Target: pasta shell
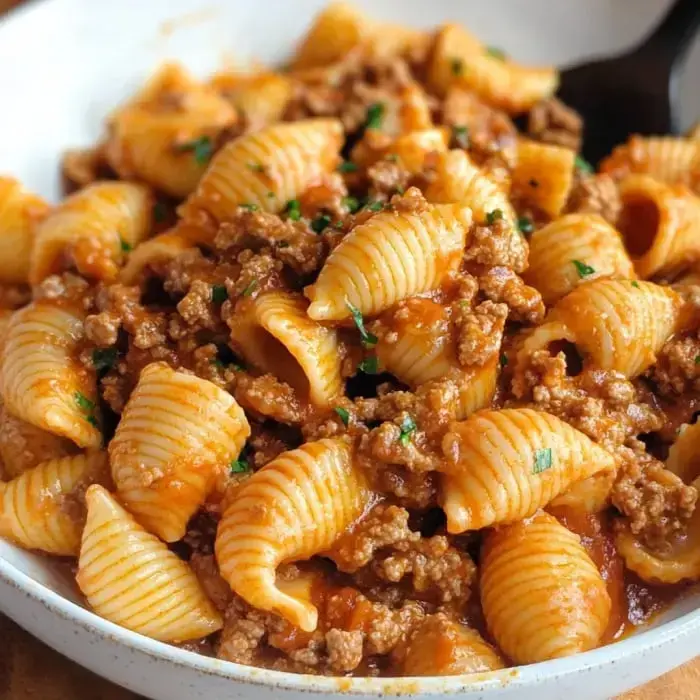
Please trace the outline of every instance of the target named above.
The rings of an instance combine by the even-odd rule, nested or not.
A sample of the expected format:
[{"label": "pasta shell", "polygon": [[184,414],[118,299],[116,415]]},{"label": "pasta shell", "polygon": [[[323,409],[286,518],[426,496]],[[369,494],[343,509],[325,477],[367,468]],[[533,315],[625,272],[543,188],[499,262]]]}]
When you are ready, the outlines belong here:
[{"label": "pasta shell", "polygon": [[448,273],[458,268],[471,222],[471,209],[458,205],[439,205],[417,214],[382,212],[371,217],[366,223],[356,226],[331,253],[314,284],[304,290],[311,303],[307,313],[313,320],[343,320],[351,317],[350,303],[364,315],[373,315],[385,310],[402,299],[435,289]]},{"label": "pasta shell", "polygon": [[232,340],[246,360],[263,371],[274,374],[294,388],[300,398],[319,406],[327,406],[342,392],[341,361],[336,331],[325,327],[310,319],[306,313],[308,302],[303,297],[287,292],[268,292],[246,303],[229,322]]},{"label": "pasta shell", "polygon": [[82,491],[91,483],[104,482],[108,475],[106,454],[102,451],[55,459],[40,463],[9,482],[0,484],[0,535],[26,549],[35,549],[59,556],[76,556],[79,550],[81,533],[84,520],[84,510],[81,500]]},{"label": "pasta shell", "polygon": [[109,445],[110,464],[120,500],[145,528],[167,542],[173,542],[183,538],[189,520],[203,503],[217,475],[225,471],[239,455],[251,431],[245,415],[233,397],[209,381],[171,369],[163,363],[152,363],[142,370],[138,383],[125,408],[113,439]]},{"label": "pasta shell", "polygon": [[684,483],[689,484],[700,476],[700,423],[684,426],[674,442],[669,449],[665,465],[667,469],[681,478]]},{"label": "pasta shell", "polygon": [[222,620],[202,589],[191,568],[154,536],[145,531],[116,501],[105,488],[93,486],[86,491],[88,514],[81,545],[77,581],[90,606],[101,616],[130,630],[161,641],[176,643],[204,637],[222,628]]},{"label": "pasta shell", "polygon": [[489,631],[500,648],[516,663],[525,664],[565,657],[594,648],[599,644],[609,620],[611,603],[603,578],[576,535],[569,531],[550,515],[541,512],[532,518],[488,533],[482,549],[480,588],[482,606]]},{"label": "pasta shell", "polygon": [[13,315],[5,335],[5,342],[0,355],[0,387],[7,409],[14,415],[44,430],[69,439],[82,448],[98,448],[102,441],[95,405],[97,398],[95,375],[87,371],[77,357],[80,343],[83,337],[83,311],[76,308],[61,307],[46,301],[37,301],[18,311]]},{"label": "pasta shell", "polygon": [[341,439],[326,439],[302,445],[299,449],[284,453],[251,476],[239,489],[219,524],[215,548],[221,573],[235,592],[256,608],[277,613],[304,631],[313,631],[317,624],[317,610],[310,602],[297,599],[281,591],[275,584],[275,569],[282,562],[306,559],[330,548],[339,536],[363,514],[373,499],[364,474],[354,463],[352,446]]},{"label": "pasta shell", "polygon": [[25,190],[18,181],[8,177],[0,177],[0,282],[11,284],[19,284],[28,282],[31,251],[34,242],[36,227],[49,211],[50,207],[43,199]]},{"label": "pasta shell", "polygon": [[456,534],[469,530],[476,530],[496,524],[510,523],[532,515],[573,484],[601,472],[615,469],[615,461],[612,455],[565,422],[548,413],[529,409],[482,410],[463,422],[454,424],[443,440],[443,451],[448,457],[444,462],[441,492],[441,501],[447,517],[447,531]]},{"label": "pasta shell", "polygon": [[219,222],[230,219],[240,205],[254,205],[263,211],[280,212],[290,200],[295,199],[316,179],[335,168],[343,139],[343,130],[339,121],[331,119],[310,119],[289,123],[276,124],[257,132],[244,135],[229,143],[216,154],[196,190],[178,211],[185,220],[195,221],[208,216]]},{"label": "pasta shell", "polygon": [[35,243],[32,251],[29,280],[35,286],[48,276],[57,273],[74,266],[82,276],[100,280],[113,280],[128,251],[137,245],[149,233],[151,217],[151,197],[147,188],[133,183],[119,182],[104,182],[90,185],[70,196],[45,219],[37,229]]}]

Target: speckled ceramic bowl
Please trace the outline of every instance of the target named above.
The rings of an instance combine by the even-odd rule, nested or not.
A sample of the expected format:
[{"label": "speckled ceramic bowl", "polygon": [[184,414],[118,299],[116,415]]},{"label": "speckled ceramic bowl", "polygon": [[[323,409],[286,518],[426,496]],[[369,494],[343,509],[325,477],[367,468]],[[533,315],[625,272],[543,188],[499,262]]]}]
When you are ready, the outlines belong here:
[{"label": "speckled ceramic bowl", "polygon": [[[118,0],[47,0],[30,4],[0,20],[0,173],[10,173],[50,198],[58,193],[58,158],[63,148],[92,143],[100,134],[103,118],[115,104],[129,95],[160,62],[178,57],[197,71],[209,71],[239,59],[282,60],[323,0]],[[156,642],[106,622],[84,608],[68,574],[46,558],[21,551],[0,541],[0,610],[65,655],[113,681],[157,700],[297,699],[314,694],[327,697],[342,693],[359,697],[458,695],[468,699],[568,700],[606,698],[644,682],[700,654],[700,594],[685,597],[649,628],[626,640],[586,654],[527,667],[467,677],[404,679],[335,679],[277,673],[210,659]],[[463,21],[490,44],[502,46],[523,60],[561,63],[627,46],[643,35],[669,0],[413,0],[356,0],[376,16],[417,25],[434,25],[449,18]],[[700,47],[696,47],[686,83],[686,122],[700,115]]]}]

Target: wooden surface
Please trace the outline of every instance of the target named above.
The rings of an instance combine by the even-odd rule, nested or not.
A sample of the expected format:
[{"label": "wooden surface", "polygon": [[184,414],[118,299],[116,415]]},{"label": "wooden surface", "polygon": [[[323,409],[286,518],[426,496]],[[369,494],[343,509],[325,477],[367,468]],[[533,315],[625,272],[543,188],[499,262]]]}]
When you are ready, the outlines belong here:
[{"label": "wooden surface", "polygon": [[[0,637],[5,651],[0,654],[0,700],[140,700],[137,696],[95,676],[51,650],[33,638],[6,618],[0,615]],[[642,688],[622,696],[619,700],[700,700],[700,656],[694,662],[664,676]],[[85,689],[90,688],[88,696]]]}]

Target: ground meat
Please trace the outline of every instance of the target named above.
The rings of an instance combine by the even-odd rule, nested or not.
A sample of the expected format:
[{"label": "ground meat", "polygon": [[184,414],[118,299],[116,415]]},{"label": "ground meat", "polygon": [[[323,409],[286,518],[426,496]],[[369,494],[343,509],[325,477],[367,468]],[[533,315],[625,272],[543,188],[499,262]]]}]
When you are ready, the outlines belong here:
[{"label": "ground meat", "polygon": [[437,504],[437,497],[438,485],[436,472],[416,472],[397,465],[387,465],[373,474],[373,487],[380,493],[390,495],[402,507],[414,509],[426,509]]},{"label": "ground meat", "polygon": [[209,599],[219,611],[223,613],[227,609],[231,602],[233,595],[229,585],[221,576],[215,558],[212,554],[206,555],[194,552],[189,560],[189,564],[197,577],[204,591]]},{"label": "ground meat", "polygon": [[536,104],[530,112],[528,122],[528,133],[533,139],[569,148],[575,151],[579,151],[582,143],[583,121],[579,114],[556,98],[549,98]]},{"label": "ground meat", "polygon": [[612,502],[627,518],[632,532],[639,537],[647,547],[663,553],[671,547],[671,540],[674,535],[685,528],[695,509],[698,494],[694,487],[685,485],[679,477],[666,469],[662,463],[638,449],[637,451],[627,450],[618,478],[612,489]]},{"label": "ground meat", "polygon": [[396,193],[400,193],[404,191],[408,185],[410,174],[401,163],[391,159],[381,159],[368,168],[367,174],[370,182],[370,197],[374,198],[383,199],[387,198]]},{"label": "ground meat", "polygon": [[441,461],[441,453],[429,443],[422,431],[418,430],[412,431],[409,435],[402,426],[413,420],[407,412],[398,416],[395,422],[385,422],[360,438],[359,448],[370,462],[380,462],[388,464],[402,465],[412,471],[433,471],[439,468]]},{"label": "ground meat", "polygon": [[505,323],[509,310],[507,304],[484,301],[472,311],[462,306],[458,307],[455,317],[455,322],[458,330],[457,357],[460,364],[465,367],[482,366],[491,358],[500,351]]},{"label": "ground meat", "polygon": [[622,207],[617,184],[610,175],[606,174],[579,176],[573,187],[566,206],[566,213],[598,214],[612,225],[616,225]]},{"label": "ground meat", "polygon": [[245,373],[237,373],[237,379],[233,393],[236,399],[246,411],[250,411],[261,417],[271,418],[285,424],[296,425],[301,424],[304,420],[306,413],[295,393],[291,387],[270,374],[265,374],[255,378]]},{"label": "ground meat", "polygon": [[478,264],[490,267],[501,266],[512,268],[516,273],[521,273],[527,268],[528,248],[527,242],[514,225],[500,218],[492,226],[474,226],[465,251],[464,259],[468,262],[472,261]]},{"label": "ground meat", "polygon": [[521,278],[510,269],[506,267],[497,266],[490,269],[478,278],[478,284],[481,291],[492,301],[506,303],[509,308],[509,319],[516,321],[527,322],[533,324],[539,324],[544,320],[545,307],[539,292],[535,289],[526,285]]},{"label": "ground meat", "polygon": [[194,326],[198,329],[214,329],[221,323],[217,308],[213,302],[213,287],[201,280],[194,280],[188,292],[177,304],[177,310],[188,326]]},{"label": "ground meat", "polygon": [[688,392],[698,392],[700,388],[700,339],[694,334],[675,337],[666,343],[658,355],[656,364],[649,369],[647,374],[654,383],[660,394],[670,397]]},{"label": "ground meat", "polygon": [[[94,306],[95,301],[94,292],[87,281],[69,272],[58,275],[51,275],[45,279],[33,289],[34,300],[47,300],[64,301],[78,305],[87,311],[91,310]],[[3,309],[8,307],[3,304]]]},{"label": "ground meat", "polygon": [[224,617],[224,625],[221,631],[217,651],[217,658],[248,665],[255,664],[260,645],[266,633],[265,616],[257,611],[252,611],[236,597],[226,610]]},{"label": "ground meat", "polygon": [[330,629],[325,636],[325,640],[328,656],[328,662],[332,670],[337,673],[345,673],[355,670],[360,664],[363,658],[363,651],[364,635],[360,630],[346,631],[335,629]]}]

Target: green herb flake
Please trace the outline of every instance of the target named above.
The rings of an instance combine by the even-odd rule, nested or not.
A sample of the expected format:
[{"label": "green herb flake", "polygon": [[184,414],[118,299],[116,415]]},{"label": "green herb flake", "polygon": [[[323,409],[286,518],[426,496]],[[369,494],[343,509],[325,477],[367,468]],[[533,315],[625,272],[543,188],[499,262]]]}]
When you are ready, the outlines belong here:
[{"label": "green herb flake", "polygon": [[528,236],[532,234],[534,230],[534,225],[532,220],[526,216],[522,216],[517,221],[517,226],[519,230],[523,235]]},{"label": "green herb flake", "polygon": [[252,162],[247,164],[248,168],[253,171],[263,173],[265,170],[264,166],[258,163],[257,163]]},{"label": "green herb flake", "polygon": [[389,154],[385,156],[385,160],[389,161],[390,162],[397,163],[399,159],[398,155],[396,154]]},{"label": "green herb flake", "polygon": [[385,110],[385,105],[380,102],[370,105],[367,111],[365,126],[368,129],[379,129],[381,128]]},{"label": "green herb flake", "polygon": [[275,193],[271,191],[268,191],[266,195],[268,199],[272,199],[275,198]]},{"label": "green herb flake", "polygon": [[696,365],[700,365],[700,355],[697,355],[694,360],[695,364]]},{"label": "green herb flake", "polygon": [[365,374],[374,375],[378,374],[378,359],[376,356],[372,356],[363,360],[358,366],[358,369]]},{"label": "green herb flake", "polygon": [[506,367],[508,364],[508,359],[506,355],[507,354],[502,353],[499,358],[499,362],[501,367]]},{"label": "green herb flake", "polygon": [[248,472],[250,468],[249,464],[247,460],[243,458],[244,459],[238,459],[231,461],[230,466],[230,472],[233,474],[243,473]]},{"label": "green herb flake", "polygon": [[213,145],[210,138],[207,136],[203,136],[178,145],[177,150],[181,152],[192,152],[198,165],[206,165],[213,154]]},{"label": "green herb flake", "polygon": [[501,49],[497,47],[489,46],[486,50],[487,55],[498,60],[504,61],[507,57],[506,53]]},{"label": "green herb flake", "polygon": [[365,206],[369,211],[376,212],[383,210],[384,204],[379,201],[375,200],[366,203]]},{"label": "green herb flake", "polygon": [[288,218],[294,221],[299,221],[301,218],[301,211],[300,204],[299,200],[288,200],[286,207],[286,211]]},{"label": "green herb flake", "polygon": [[453,58],[451,61],[451,69],[452,75],[457,76],[462,76],[464,72],[464,65],[462,60],[458,58]]},{"label": "green herb flake", "polygon": [[313,231],[317,234],[321,234],[331,223],[331,217],[326,214],[321,214],[314,219],[311,223],[311,227]]},{"label": "green herb flake", "polygon": [[358,166],[354,163],[350,161],[343,161],[338,165],[337,170],[338,172],[346,174],[349,173],[353,173],[358,170]]},{"label": "green herb flake", "polygon": [[89,414],[86,418],[87,422],[94,427],[97,428],[99,427],[98,423],[94,415]]},{"label": "green herb flake", "polygon": [[226,287],[223,285],[215,285],[212,287],[211,298],[213,303],[217,304],[221,304],[228,299],[228,293]]},{"label": "green herb flake", "polygon": [[347,410],[341,407],[335,407],[334,410],[340,418],[346,427],[349,425],[350,414]]},{"label": "green herb flake", "polygon": [[412,417],[407,414],[402,421],[400,429],[399,441],[403,446],[407,446],[411,439],[411,435],[416,431],[417,427]]},{"label": "green herb flake", "polygon": [[356,213],[361,207],[359,200],[355,197],[351,196],[347,196],[342,198],[342,202],[343,206],[347,208],[350,213]]},{"label": "green herb flake", "polygon": [[575,159],[575,167],[580,171],[587,174],[591,174],[594,173],[594,169],[592,165],[580,155],[577,155]]},{"label": "green herb flake", "polygon": [[281,249],[286,248],[288,248],[290,245],[291,244],[287,241],[283,241],[285,240],[281,241],[277,244],[277,247]]},{"label": "green herb flake", "polygon": [[486,216],[486,221],[487,225],[493,225],[498,221],[503,220],[504,216],[502,209],[495,209],[495,210],[488,212]]},{"label": "green herb flake", "polygon": [[251,295],[258,285],[258,280],[253,278],[245,288],[242,293],[242,297],[247,297]]},{"label": "green herb flake", "polygon": [[470,145],[470,137],[469,128],[466,126],[453,126],[452,131],[453,137],[458,146],[464,149],[468,149]]},{"label": "green herb flake", "polygon": [[252,203],[244,203],[240,205],[240,207],[249,211],[252,212],[258,211],[258,207],[256,204]]},{"label": "green herb flake", "polygon": [[377,336],[367,331],[365,327],[362,315],[358,308],[353,305],[346,299],[346,305],[350,311],[354,322],[360,334],[363,345],[368,348],[374,347],[377,344],[378,340]]},{"label": "green herb flake", "polygon": [[120,247],[122,252],[126,253],[130,252],[133,248],[133,246],[131,245],[122,238],[120,236]]},{"label": "green herb flake", "polygon": [[80,392],[75,392],[74,397],[76,403],[80,409],[87,413],[91,413],[95,408],[95,403],[89,399],[84,395]]},{"label": "green herb flake", "polygon": [[595,269],[581,261],[577,260],[573,260],[572,262],[576,269],[580,278],[582,279],[591,275],[595,273]]},{"label": "green herb flake", "polygon": [[168,214],[168,209],[166,205],[161,201],[157,201],[153,207],[153,216],[156,223],[162,223],[167,220]]},{"label": "green herb flake", "polygon": [[118,353],[116,348],[98,348],[93,350],[92,355],[92,363],[94,367],[98,372],[111,369],[115,364],[117,359]]},{"label": "green herb flake", "polygon": [[640,289],[640,286],[638,282],[636,281],[632,281],[632,283],[631,283],[634,288]]},{"label": "green herb flake", "polygon": [[537,474],[544,472],[552,467],[552,448],[535,449],[534,462],[532,473]]}]

